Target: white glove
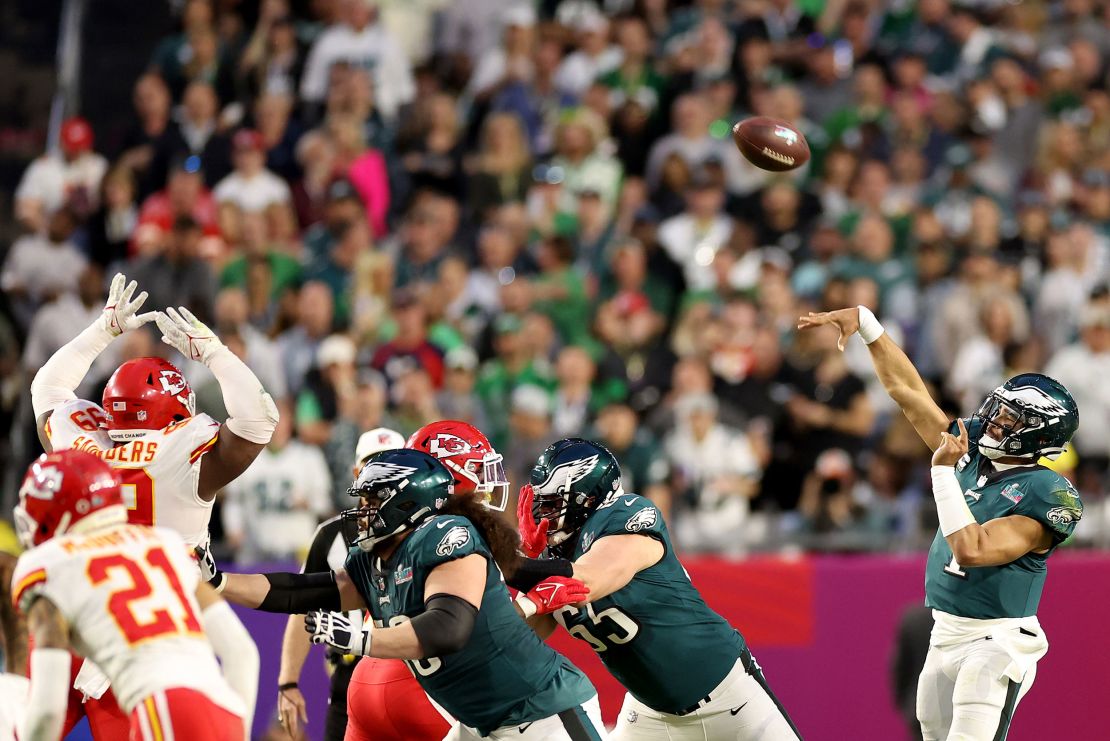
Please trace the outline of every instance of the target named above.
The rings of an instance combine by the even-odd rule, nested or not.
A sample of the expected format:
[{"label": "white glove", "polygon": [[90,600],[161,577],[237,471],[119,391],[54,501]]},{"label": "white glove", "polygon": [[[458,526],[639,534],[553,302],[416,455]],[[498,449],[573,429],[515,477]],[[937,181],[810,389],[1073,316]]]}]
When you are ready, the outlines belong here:
[{"label": "white glove", "polygon": [[160,312],[154,311],[141,314],[137,313],[149,295],[145,290],[132,300],[132,296],[137,288],[137,281],[128,282],[122,273],[117,273],[112,280],[108,299],[101,315],[96,321],[97,325],[113,337],[118,336],[125,332],[136,329],[155,319]]},{"label": "white glove", "polygon": [[176,349],[187,358],[207,365],[215,354],[226,347],[209,328],[201,322],[185,307],[181,307],[177,310],[171,307],[164,312],[156,312],[155,322],[163,334],[162,341]]},{"label": "white glove", "polygon": [[210,535],[206,535],[203,542],[195,546],[193,550],[202,579],[214,588],[218,593],[223,591],[226,584],[226,576],[216,565],[210,550]]},{"label": "white glove", "polygon": [[346,654],[357,655],[369,655],[372,635],[372,623],[367,620],[358,625],[347,613],[319,611],[314,611],[305,616],[305,628],[314,644],[326,644]]}]

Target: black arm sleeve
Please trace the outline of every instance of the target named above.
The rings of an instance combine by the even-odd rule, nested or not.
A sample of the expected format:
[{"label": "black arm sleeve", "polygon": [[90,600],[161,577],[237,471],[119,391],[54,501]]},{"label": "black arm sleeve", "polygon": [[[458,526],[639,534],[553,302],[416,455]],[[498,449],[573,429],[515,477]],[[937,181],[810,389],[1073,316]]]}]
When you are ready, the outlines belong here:
[{"label": "black arm sleeve", "polygon": [[411,625],[424,652],[424,656],[428,658],[440,656],[456,652],[462,649],[470,639],[476,620],[478,608],[458,596],[445,594],[437,594],[430,597],[425,603],[425,611],[411,620]]},{"label": "black arm sleeve", "polygon": [[506,583],[512,588],[525,593],[529,591],[542,581],[553,576],[573,577],[573,562],[560,558],[538,559],[522,558],[517,569],[512,576],[506,579]]},{"label": "black arm sleeve", "polygon": [[305,574],[273,573],[264,575],[270,583],[270,590],[257,609],[269,612],[288,614],[302,614],[314,610],[337,611],[341,610],[341,596],[332,571]]}]

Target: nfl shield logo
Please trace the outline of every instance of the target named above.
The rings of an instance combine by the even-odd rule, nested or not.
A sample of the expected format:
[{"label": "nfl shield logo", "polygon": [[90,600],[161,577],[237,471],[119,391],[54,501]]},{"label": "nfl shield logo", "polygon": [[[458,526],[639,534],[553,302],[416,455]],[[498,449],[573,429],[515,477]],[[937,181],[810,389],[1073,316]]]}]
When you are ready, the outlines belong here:
[{"label": "nfl shield logo", "polygon": [[144,410],[139,410],[136,414],[138,421],[146,421],[147,417],[147,412]]}]

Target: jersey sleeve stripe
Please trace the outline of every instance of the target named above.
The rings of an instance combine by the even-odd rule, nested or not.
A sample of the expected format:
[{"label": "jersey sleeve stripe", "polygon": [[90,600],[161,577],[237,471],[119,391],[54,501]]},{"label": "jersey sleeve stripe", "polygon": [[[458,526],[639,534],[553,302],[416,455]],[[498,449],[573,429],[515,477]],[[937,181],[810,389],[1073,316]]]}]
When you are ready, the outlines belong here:
[{"label": "jersey sleeve stripe", "polygon": [[152,731],[152,736],[155,741],[164,741],[164,738],[158,712],[155,706],[153,697],[148,696],[144,703]]},{"label": "jersey sleeve stripe", "polygon": [[18,606],[27,590],[39,584],[46,582],[47,578],[46,570],[42,567],[31,572],[21,579],[14,589],[12,595],[12,600],[14,605]]},{"label": "jersey sleeve stripe", "polygon": [[48,440],[52,440],[52,425],[51,427],[52,413],[46,420],[44,427],[44,431],[45,435]]},{"label": "jersey sleeve stripe", "polygon": [[213,437],[198,447],[190,454],[189,461],[190,465],[194,463],[208,451],[217,442],[219,435],[219,430],[213,436]]}]

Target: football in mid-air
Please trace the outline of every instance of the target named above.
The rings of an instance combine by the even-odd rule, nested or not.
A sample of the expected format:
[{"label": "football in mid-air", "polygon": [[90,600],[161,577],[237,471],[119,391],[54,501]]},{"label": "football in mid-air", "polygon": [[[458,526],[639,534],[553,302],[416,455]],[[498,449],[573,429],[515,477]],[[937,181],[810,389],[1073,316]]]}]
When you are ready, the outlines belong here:
[{"label": "football in mid-air", "polygon": [[732,130],[734,141],[745,158],[755,166],[768,171],[783,171],[792,170],[805,164],[810,158],[809,145],[801,132],[786,121],[765,117],[752,117],[736,123]]}]

